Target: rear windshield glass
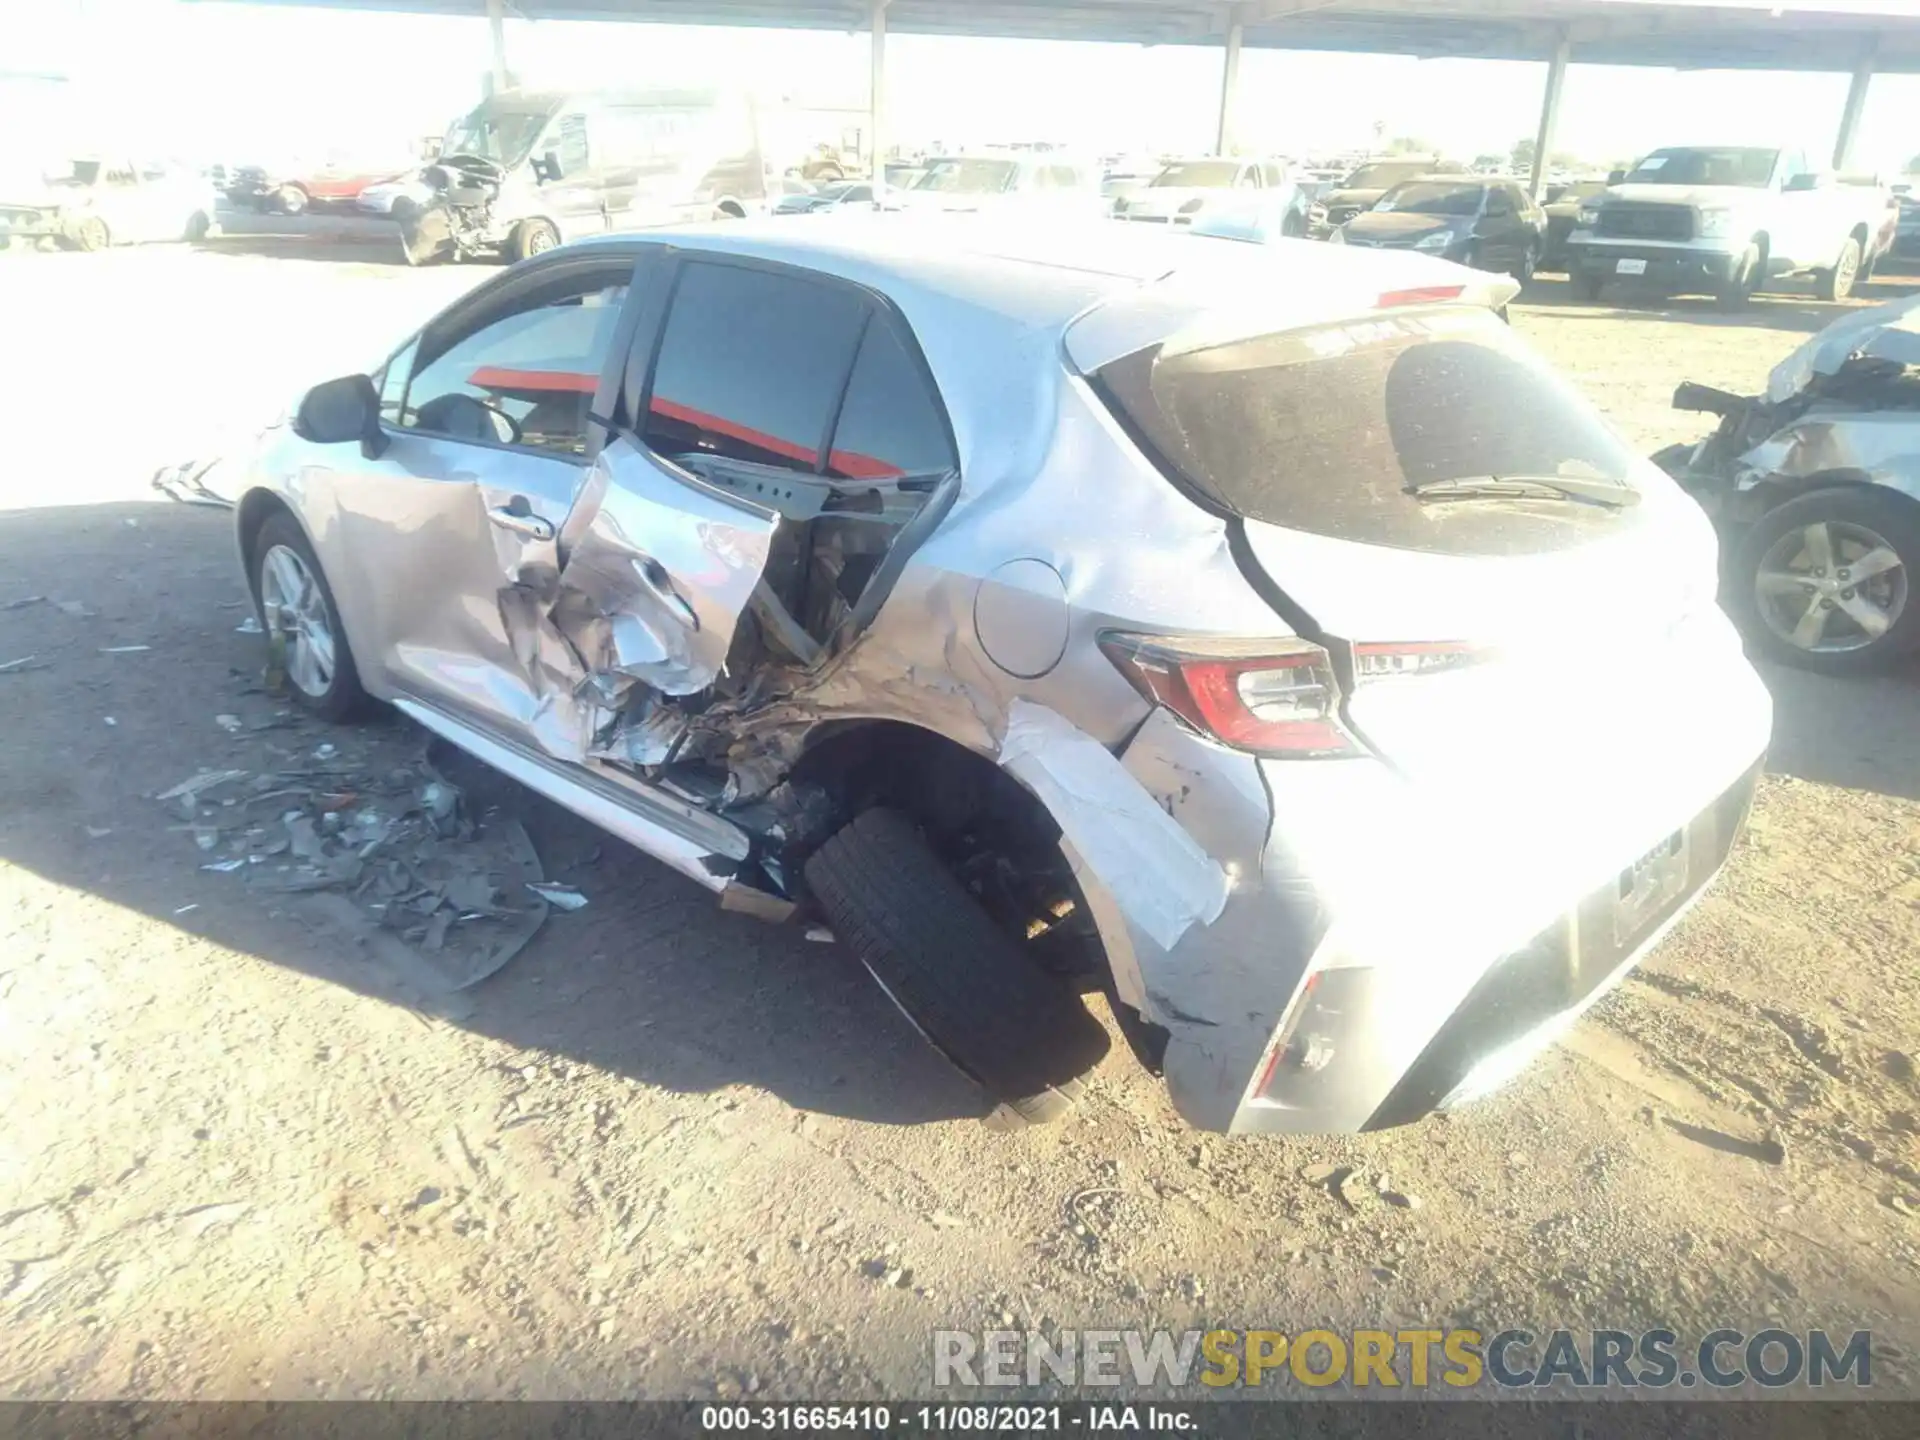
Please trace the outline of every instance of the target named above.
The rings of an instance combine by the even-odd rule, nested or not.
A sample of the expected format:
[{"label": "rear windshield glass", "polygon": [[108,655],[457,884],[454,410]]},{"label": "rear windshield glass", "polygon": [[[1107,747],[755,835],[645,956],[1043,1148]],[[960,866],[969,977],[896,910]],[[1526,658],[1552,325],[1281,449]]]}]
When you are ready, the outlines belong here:
[{"label": "rear windshield glass", "polygon": [[1635,508],[1537,499],[1426,500],[1410,492],[1440,482],[1505,477],[1563,477],[1627,484],[1640,460],[1589,405],[1489,311],[1460,307],[1416,310],[1240,340],[1172,355],[1157,345],[1108,364],[1095,377],[1099,387],[1158,460],[1211,508],[1302,531],[1399,548],[1455,553],[1505,553],[1583,543],[1600,527],[1631,523]]},{"label": "rear windshield glass", "polygon": [[1239,173],[1239,166],[1233,161],[1202,160],[1173,163],[1166,167],[1150,182],[1153,187],[1171,187],[1219,188],[1233,186]]},{"label": "rear windshield glass", "polygon": [[1385,189],[1420,175],[1429,166],[1418,162],[1376,163],[1361,166],[1345,178],[1342,189]]},{"label": "rear windshield glass", "polygon": [[1013,161],[991,159],[947,159],[933,161],[912,187],[918,190],[951,193],[998,193],[1007,189],[1018,167]]},{"label": "rear windshield glass", "polygon": [[1396,211],[1451,216],[1473,216],[1479,212],[1484,188],[1477,185],[1439,182],[1411,182],[1392,189],[1374,207],[1381,211]]},{"label": "rear windshield glass", "polygon": [[1774,149],[1751,148],[1670,148],[1654,151],[1640,161],[1626,178],[1628,183],[1760,187],[1768,186],[1778,153]]}]

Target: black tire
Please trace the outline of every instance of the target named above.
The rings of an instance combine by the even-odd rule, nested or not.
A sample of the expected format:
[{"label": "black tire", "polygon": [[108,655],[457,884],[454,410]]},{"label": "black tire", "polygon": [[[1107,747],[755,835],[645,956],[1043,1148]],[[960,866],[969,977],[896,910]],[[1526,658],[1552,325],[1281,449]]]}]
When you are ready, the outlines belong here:
[{"label": "black tire", "polygon": [[263,523],[250,546],[250,579],[258,617],[271,638],[277,629],[264,612],[262,574],[266,558],[276,546],[284,546],[300,556],[317,584],[336,645],[331,682],[323,693],[312,696],[290,679],[284,688],[293,701],[323,719],[336,723],[351,719],[369,709],[370,700],[360,682],[356,665],[329,582],[302,529],[289,514],[276,512]]},{"label": "black tire", "polygon": [[195,212],[189,220],[184,233],[184,239],[189,243],[197,244],[207,239],[212,232],[213,224],[211,216],[204,210]]},{"label": "black tire", "polygon": [[1531,281],[1539,265],[1539,248],[1537,242],[1529,242],[1511,274],[1523,286]]},{"label": "black tire", "polygon": [[1860,276],[1862,249],[1858,238],[1849,236],[1834,266],[1817,272],[1817,294],[1823,301],[1840,301],[1848,298]]},{"label": "black tire", "polygon": [[1016,941],[999,929],[939,859],[910,818],[902,812],[878,808],[865,811],[823,844],[808,860],[804,871],[811,892],[842,941],[926,1039],[1005,1108],[990,1119],[1045,1123],[1066,1114],[1078,1096],[1078,1079],[1100,1061],[1109,1046],[1107,1033],[1063,985],[1035,964]]},{"label": "black tire", "polygon": [[551,250],[560,244],[560,235],[552,223],[543,219],[530,219],[519,222],[510,233],[506,249],[508,263],[516,263]]},{"label": "black tire", "polygon": [[1715,291],[1716,307],[1725,312],[1735,312],[1745,308],[1758,286],[1759,273],[1764,262],[1764,256],[1758,246],[1750,245],[1744,253],[1733,275]]},{"label": "black tire", "polygon": [[[1778,663],[1834,675],[1858,674],[1880,669],[1920,648],[1920,504],[1895,493],[1867,486],[1846,486],[1811,491],[1776,507],[1754,524],[1738,546],[1731,569],[1728,608],[1755,651]],[[1903,606],[1883,636],[1852,649],[1824,651],[1807,650],[1780,636],[1762,615],[1758,575],[1770,550],[1792,532],[1820,522],[1856,526],[1880,537],[1899,556],[1907,588]]]},{"label": "black tire", "polygon": [[1591,272],[1578,272],[1571,277],[1574,291],[1578,299],[1586,303],[1596,303],[1600,300],[1606,281],[1602,274]]},{"label": "black tire", "polygon": [[87,216],[79,221],[73,232],[73,243],[75,248],[84,252],[95,252],[108,248],[111,243],[111,234],[105,221],[97,216]]}]

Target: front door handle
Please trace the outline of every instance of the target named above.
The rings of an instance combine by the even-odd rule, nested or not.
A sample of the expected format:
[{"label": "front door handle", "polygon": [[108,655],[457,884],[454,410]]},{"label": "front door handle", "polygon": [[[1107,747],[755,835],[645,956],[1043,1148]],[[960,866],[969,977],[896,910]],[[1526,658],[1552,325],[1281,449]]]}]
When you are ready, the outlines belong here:
[{"label": "front door handle", "polygon": [[543,542],[552,541],[556,533],[554,524],[543,517],[530,513],[523,498],[515,497],[514,503],[508,506],[494,507],[487,511],[488,519],[497,527]]}]

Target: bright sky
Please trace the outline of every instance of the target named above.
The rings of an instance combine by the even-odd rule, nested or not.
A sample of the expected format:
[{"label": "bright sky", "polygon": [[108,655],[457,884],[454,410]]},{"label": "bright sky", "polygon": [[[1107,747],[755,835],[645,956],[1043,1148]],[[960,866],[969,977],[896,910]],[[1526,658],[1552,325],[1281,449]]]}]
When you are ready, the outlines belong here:
[{"label": "bright sky", "polygon": [[[125,145],[230,162],[333,150],[402,157],[411,138],[437,133],[477,99],[490,56],[484,19],[175,0],[3,0],[0,17],[0,143],[18,162],[24,134],[70,133],[74,149]],[[1047,139],[1095,150],[1205,150],[1211,143],[1221,70],[1219,50],[895,35],[889,38],[891,138],[905,145]],[[1248,50],[1242,60],[1241,148],[1296,152],[1368,147],[1376,137],[1416,136],[1457,157],[1504,151],[1535,128],[1544,65]],[[509,20],[509,63],[526,85],[745,84],[767,98],[785,95],[819,106],[865,106],[869,42],[861,34]],[[1556,146],[1603,165],[1665,142],[1792,143],[1829,154],[1847,85],[1846,76],[1575,67],[1570,69]],[[1876,77],[1855,156],[1859,168],[1897,169],[1920,150],[1920,77]],[[51,87],[7,79],[7,72],[68,75],[69,116],[23,128],[17,116],[47,104]]]}]

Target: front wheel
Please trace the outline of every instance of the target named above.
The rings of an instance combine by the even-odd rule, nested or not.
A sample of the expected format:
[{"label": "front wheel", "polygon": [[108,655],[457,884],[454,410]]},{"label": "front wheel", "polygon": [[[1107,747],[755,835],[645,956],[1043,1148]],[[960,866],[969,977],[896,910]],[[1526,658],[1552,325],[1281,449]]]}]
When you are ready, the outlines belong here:
[{"label": "front wheel", "polygon": [[111,242],[111,236],[106,222],[98,216],[87,216],[80,221],[73,231],[73,244],[79,251],[92,252],[107,249]]},{"label": "front wheel", "polygon": [[1731,609],[1757,650],[1778,662],[1832,674],[1852,674],[1876,669],[1920,646],[1920,609],[1910,591],[1911,578],[1920,572],[1920,506],[1901,495],[1868,487],[1839,487],[1806,493],[1765,514],[1750,530],[1737,554]]},{"label": "front wheel", "polygon": [[330,722],[347,719],[364,707],[366,700],[333,596],[307,538],[289,514],[275,514],[263,524],[254,542],[254,593],[269,646],[269,675],[283,678],[294,702]]},{"label": "front wheel", "polygon": [[519,222],[510,234],[506,248],[507,259],[512,263],[531,258],[554,249],[560,242],[559,233],[552,223],[543,219],[531,219]]},{"label": "front wheel", "polygon": [[273,199],[274,209],[285,216],[299,216],[307,210],[310,202],[309,197],[301,186],[289,183],[281,186],[275,193]]},{"label": "front wheel", "polygon": [[806,884],[836,932],[906,1018],[932,1045],[1004,1107],[996,1115],[1041,1124],[1066,1114],[1078,1095],[1078,1080],[1106,1054],[1108,1034],[1070,991],[1032,960],[1013,937],[1002,931],[935,853],[911,818],[897,810],[867,809],[822,845],[806,862]]},{"label": "front wheel", "polygon": [[1520,284],[1524,285],[1531,281],[1538,267],[1539,261],[1539,245],[1535,242],[1529,242],[1511,273]]},{"label": "front wheel", "polygon": [[1763,261],[1759,247],[1750,245],[1742,255],[1730,277],[1720,285],[1715,294],[1716,305],[1720,310],[1730,312],[1744,309],[1758,285],[1759,274]]},{"label": "front wheel", "polygon": [[1850,236],[1832,267],[1817,273],[1817,292],[1822,301],[1843,301],[1850,296],[1860,275],[1862,250],[1858,239]]}]

